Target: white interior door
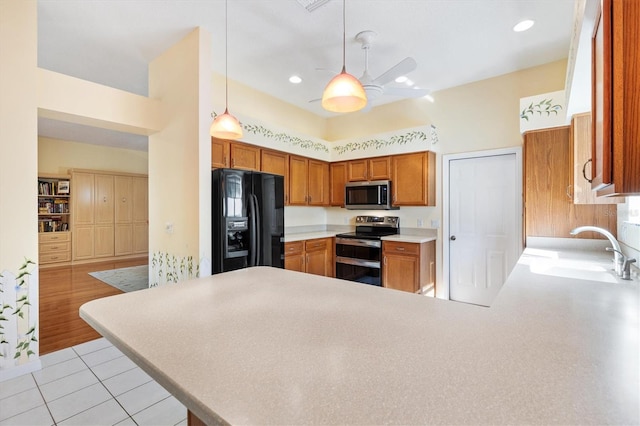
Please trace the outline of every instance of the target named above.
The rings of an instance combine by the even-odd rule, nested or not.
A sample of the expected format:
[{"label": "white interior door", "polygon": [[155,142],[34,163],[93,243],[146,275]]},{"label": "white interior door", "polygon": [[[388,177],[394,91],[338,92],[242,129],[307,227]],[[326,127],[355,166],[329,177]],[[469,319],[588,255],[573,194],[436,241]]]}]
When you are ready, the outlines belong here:
[{"label": "white interior door", "polygon": [[490,306],[516,262],[521,252],[521,232],[519,228],[521,224],[521,170],[516,153],[454,159],[449,160],[449,211],[448,230],[449,264],[450,299],[479,305]]}]

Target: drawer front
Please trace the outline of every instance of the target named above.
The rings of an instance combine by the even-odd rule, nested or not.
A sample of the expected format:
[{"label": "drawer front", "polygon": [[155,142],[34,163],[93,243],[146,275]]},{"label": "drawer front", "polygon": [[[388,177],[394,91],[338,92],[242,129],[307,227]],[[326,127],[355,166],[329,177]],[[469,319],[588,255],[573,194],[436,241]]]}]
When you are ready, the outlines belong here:
[{"label": "drawer front", "polygon": [[58,242],[62,242],[71,241],[71,232],[48,232],[46,233],[39,233],[39,243]]},{"label": "drawer front", "polygon": [[70,250],[66,252],[54,253],[50,253],[44,254],[39,256],[39,260],[40,264],[54,263],[61,262],[67,262],[71,260],[71,255]]},{"label": "drawer front", "polygon": [[395,253],[399,254],[402,253],[412,255],[418,255],[420,248],[419,244],[413,243],[400,242],[384,241],[383,244],[383,251],[387,253]]},{"label": "drawer front", "polygon": [[54,252],[59,253],[71,250],[71,242],[52,242],[54,243],[39,244],[39,251],[40,255]]},{"label": "drawer front", "polygon": [[288,255],[301,254],[303,250],[303,241],[297,241],[293,242],[289,242],[285,243],[285,256]]},{"label": "drawer front", "polygon": [[306,251],[313,250],[325,249],[327,246],[327,240],[328,239],[325,238],[321,239],[307,240],[305,243],[305,247]]}]

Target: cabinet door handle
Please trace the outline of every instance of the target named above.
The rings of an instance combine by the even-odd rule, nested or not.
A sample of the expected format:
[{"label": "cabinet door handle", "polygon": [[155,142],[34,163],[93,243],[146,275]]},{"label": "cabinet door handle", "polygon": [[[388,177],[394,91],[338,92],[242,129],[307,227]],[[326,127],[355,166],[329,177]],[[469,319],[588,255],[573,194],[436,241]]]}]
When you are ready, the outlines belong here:
[{"label": "cabinet door handle", "polygon": [[404,251],[406,249],[403,247],[396,247],[396,250],[400,251]]},{"label": "cabinet door handle", "polygon": [[122,199],[123,204],[124,203],[126,203],[126,199],[124,196]]},{"label": "cabinet door handle", "polygon": [[583,166],[582,171],[583,176],[586,181],[590,183],[592,183],[592,179],[587,178],[586,173],[586,165],[593,161],[592,160],[591,158],[587,160]]},{"label": "cabinet door handle", "polygon": [[384,265],[387,265],[387,258],[388,257],[384,256],[383,261]]},{"label": "cabinet door handle", "polygon": [[103,198],[103,202],[107,203],[105,202],[107,202],[107,198],[105,195]]},{"label": "cabinet door handle", "polygon": [[566,194],[569,199],[572,200],[573,198],[570,192],[572,186],[571,184],[567,186],[566,190]]}]

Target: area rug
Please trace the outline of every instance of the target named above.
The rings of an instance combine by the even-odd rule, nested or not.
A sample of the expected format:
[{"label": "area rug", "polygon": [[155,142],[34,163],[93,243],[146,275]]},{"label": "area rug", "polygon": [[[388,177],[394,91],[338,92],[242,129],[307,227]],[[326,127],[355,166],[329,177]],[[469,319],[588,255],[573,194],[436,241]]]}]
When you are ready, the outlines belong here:
[{"label": "area rug", "polygon": [[140,290],[148,288],[148,265],[137,266],[103,271],[91,272],[88,274],[124,292],[128,292]]}]

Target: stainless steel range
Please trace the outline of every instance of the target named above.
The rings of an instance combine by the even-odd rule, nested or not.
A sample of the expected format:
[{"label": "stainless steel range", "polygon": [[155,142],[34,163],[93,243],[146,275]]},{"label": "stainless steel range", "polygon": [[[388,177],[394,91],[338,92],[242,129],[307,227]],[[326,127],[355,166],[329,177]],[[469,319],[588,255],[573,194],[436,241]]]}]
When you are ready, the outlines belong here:
[{"label": "stainless steel range", "polygon": [[356,216],[356,232],[336,235],[336,278],[338,278],[378,286],[383,286],[381,271],[382,247],[381,237],[399,233],[399,218],[392,216]]}]

